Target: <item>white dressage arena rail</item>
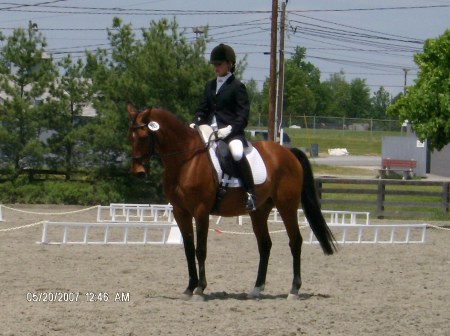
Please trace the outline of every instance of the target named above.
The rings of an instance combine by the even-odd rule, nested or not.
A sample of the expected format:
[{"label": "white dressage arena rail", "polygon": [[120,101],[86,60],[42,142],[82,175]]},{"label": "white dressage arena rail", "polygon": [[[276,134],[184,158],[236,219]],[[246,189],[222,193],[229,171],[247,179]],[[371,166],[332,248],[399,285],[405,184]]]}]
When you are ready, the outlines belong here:
[{"label": "white dressage arena rail", "polygon": [[[178,228],[176,223],[135,223],[131,222],[99,223],[69,222],[54,222],[44,221],[43,226],[42,240],[38,243],[51,245],[62,244],[161,244],[182,244],[181,237],[177,232]],[[56,239],[51,237],[61,237],[62,232],[62,239]]]},{"label": "white dressage arena rail", "polygon": [[[182,244],[182,239],[181,234],[177,225],[173,218],[172,209],[172,205],[111,203],[109,206],[98,206],[97,211],[97,223],[71,222],[53,222],[47,221],[43,223],[43,232],[41,241],[37,243],[48,244]],[[53,239],[48,236],[52,230],[55,237],[60,237],[61,231],[62,227],[62,239]],[[78,240],[69,239],[69,230],[72,236],[77,236]],[[158,239],[152,239],[155,235]]]},{"label": "white dressage arena rail", "polygon": [[[426,237],[426,224],[401,224],[379,225],[370,224],[370,212],[364,212],[322,210],[323,215],[327,220],[328,225],[334,234],[339,244],[368,244],[372,243],[387,244],[416,243],[425,243]],[[318,242],[310,228],[302,209],[298,209],[298,215],[299,223],[304,223],[309,231],[309,238],[304,240],[304,244],[316,244]],[[277,209],[273,209],[269,222],[276,223],[281,223],[282,221]],[[238,216],[237,221],[238,225],[243,225],[243,221],[250,216]],[[217,225],[222,220],[220,216],[217,221]]]},{"label": "white dressage arena rail", "polygon": [[[368,212],[342,211],[330,210],[321,210],[326,220],[328,217],[327,223],[328,225],[339,224],[364,224],[368,225],[370,222],[370,213]],[[271,217],[269,218],[269,222],[276,223],[281,223],[282,221],[281,216],[276,208],[272,210]],[[299,223],[303,223],[307,224],[307,220],[304,214],[302,208],[297,211]],[[237,223],[242,226],[244,219],[250,218],[249,216],[237,216]],[[216,224],[219,224],[222,218],[223,217],[218,217]]]},{"label": "white dressage arena rail", "polygon": [[[425,243],[427,224],[408,224],[388,225],[340,224],[333,224],[329,226],[335,236],[337,244],[404,244]],[[313,233],[309,228],[309,239],[305,239],[305,243],[314,244],[318,243],[318,242]]]},{"label": "white dressage arena rail", "polygon": [[[140,204],[112,203],[108,206],[97,206],[97,222],[65,222],[43,221],[43,231],[40,243],[45,244],[182,244],[182,237],[174,219],[171,204]],[[323,213],[339,244],[398,244],[425,243],[427,224],[403,224],[375,225],[370,223],[369,212],[361,212],[322,210]],[[317,241],[310,229],[302,210],[298,210],[299,222],[305,225],[301,228],[308,230],[305,235],[304,243],[316,245]],[[268,222],[281,223],[281,217],[275,208]],[[238,216],[237,221],[241,226],[249,216]],[[3,221],[2,212],[2,205],[0,205],[0,221]],[[224,233],[237,234],[243,233],[220,231]],[[217,218],[217,224],[221,222],[221,217]],[[15,209],[5,207],[9,210]],[[50,215],[58,215],[54,213]]]},{"label": "white dressage arena rail", "polygon": [[[149,221],[158,222],[162,217],[169,222],[174,221],[172,210],[172,206],[169,204],[166,205],[162,204],[134,204],[112,203],[108,206],[98,206],[97,217],[97,222],[113,222],[122,220],[128,222],[147,222]],[[104,216],[110,216],[107,218]]]}]

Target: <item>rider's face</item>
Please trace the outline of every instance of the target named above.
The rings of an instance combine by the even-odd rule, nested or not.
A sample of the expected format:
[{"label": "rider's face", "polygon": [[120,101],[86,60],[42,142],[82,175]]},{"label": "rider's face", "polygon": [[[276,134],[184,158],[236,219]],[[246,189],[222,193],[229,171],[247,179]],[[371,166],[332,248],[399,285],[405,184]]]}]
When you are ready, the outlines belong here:
[{"label": "rider's face", "polygon": [[222,62],[218,63],[214,63],[214,69],[216,76],[222,77],[223,76],[227,75],[230,70],[231,66],[230,62]]}]

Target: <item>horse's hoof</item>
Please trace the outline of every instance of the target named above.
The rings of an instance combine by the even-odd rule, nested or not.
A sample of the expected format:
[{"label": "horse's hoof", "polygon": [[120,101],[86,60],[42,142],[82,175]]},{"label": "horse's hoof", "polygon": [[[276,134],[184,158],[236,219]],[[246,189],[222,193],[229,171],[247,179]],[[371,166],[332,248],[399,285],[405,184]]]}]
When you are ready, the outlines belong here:
[{"label": "horse's hoof", "polygon": [[205,296],[202,288],[198,287],[197,287],[194,292],[191,298],[191,301],[196,302],[201,302],[206,301],[206,296]]},{"label": "horse's hoof", "polygon": [[255,287],[251,292],[247,294],[247,298],[250,299],[255,300],[259,300],[261,295],[261,288]]},{"label": "horse's hoof", "polygon": [[299,295],[298,294],[294,294],[290,293],[287,297],[287,300],[290,301],[294,301],[299,299]]},{"label": "horse's hoof", "polygon": [[192,291],[188,290],[184,291],[180,297],[180,300],[184,301],[188,301],[192,298],[193,294]]},{"label": "horse's hoof", "polygon": [[194,295],[190,294],[184,293],[180,296],[180,300],[185,301],[189,301],[192,297]]},{"label": "horse's hoof", "polygon": [[194,290],[193,294],[196,295],[203,295],[204,293],[204,289],[200,287],[198,287]]},{"label": "horse's hoof", "polygon": [[206,296],[202,294],[201,295],[199,294],[194,294],[191,298],[191,300],[189,301],[196,302],[205,302],[206,300]]},{"label": "horse's hoof", "polygon": [[260,300],[260,296],[258,295],[254,295],[253,293],[249,293],[248,295],[247,293],[247,299],[252,300],[260,301],[258,300]]}]

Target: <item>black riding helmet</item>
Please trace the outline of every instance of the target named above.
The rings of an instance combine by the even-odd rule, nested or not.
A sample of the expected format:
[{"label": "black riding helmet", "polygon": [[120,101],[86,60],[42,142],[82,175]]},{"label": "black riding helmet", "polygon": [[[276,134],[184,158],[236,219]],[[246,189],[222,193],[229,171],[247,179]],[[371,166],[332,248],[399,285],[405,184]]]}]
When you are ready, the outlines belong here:
[{"label": "black riding helmet", "polygon": [[224,44],[220,44],[214,48],[211,53],[210,58],[210,63],[213,64],[225,62],[231,62],[232,66],[230,70],[233,73],[235,70],[236,56],[234,50],[229,46]]}]

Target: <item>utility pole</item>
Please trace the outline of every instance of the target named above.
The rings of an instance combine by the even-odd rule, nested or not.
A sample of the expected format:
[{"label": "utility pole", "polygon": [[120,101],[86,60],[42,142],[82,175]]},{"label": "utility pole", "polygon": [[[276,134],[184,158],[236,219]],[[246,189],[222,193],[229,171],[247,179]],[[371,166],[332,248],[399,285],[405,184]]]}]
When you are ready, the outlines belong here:
[{"label": "utility pole", "polygon": [[275,125],[275,120],[276,86],[276,59],[277,37],[277,27],[278,5],[278,0],[272,0],[272,8],[271,31],[271,39],[270,62],[269,92],[268,117],[268,141],[274,141]]},{"label": "utility pole", "polygon": [[407,79],[407,74],[410,69],[406,68],[403,68],[404,74],[404,95],[406,95],[406,91]]},{"label": "utility pole", "polygon": [[280,39],[279,60],[278,83],[277,111],[275,126],[276,137],[278,141],[278,137],[280,136],[281,128],[282,116],[284,97],[284,48],[285,26],[285,21],[286,7],[288,0],[282,3],[280,25]]}]

